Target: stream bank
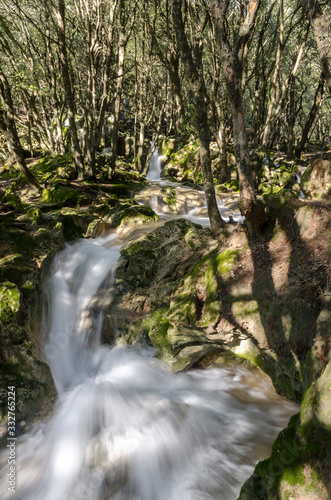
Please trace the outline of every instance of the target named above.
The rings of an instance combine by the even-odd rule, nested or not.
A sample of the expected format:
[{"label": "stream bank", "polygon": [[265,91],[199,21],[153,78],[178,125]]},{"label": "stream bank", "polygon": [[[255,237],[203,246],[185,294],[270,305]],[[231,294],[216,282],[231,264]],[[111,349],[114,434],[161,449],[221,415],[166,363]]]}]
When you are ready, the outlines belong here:
[{"label": "stream bank", "polygon": [[[275,445],[271,461],[257,467],[255,474],[241,492],[248,498],[279,498],[286,498],[286,494],[303,494],[302,478],[308,474],[313,480],[307,485],[325,499],[331,481],[328,475],[330,442],[328,367],[330,349],[329,240],[329,206],[327,201],[293,199],[286,190],[283,194],[266,193],[265,197],[270,223],[269,230],[262,239],[249,239],[242,225],[230,224],[228,238],[221,243],[213,239],[208,228],[201,228],[185,220],[172,221],[123,248],[121,260],[116,274],[117,286],[115,301],[105,322],[105,340],[130,343],[143,342],[154,345],[159,356],[178,371],[192,367],[244,360],[259,366],[270,376],[278,392],[295,401],[305,401],[300,416],[296,418]],[[131,179],[122,179],[114,185],[82,186],[62,180],[43,194],[44,200],[29,198],[3,189],[2,232],[2,302],[2,323],[5,327],[2,343],[5,360],[4,370],[9,382],[21,387],[20,399],[27,406],[20,413],[21,420],[35,416],[35,409],[48,400],[50,409],[55,392],[47,366],[41,362],[40,338],[38,334],[41,321],[40,287],[53,255],[68,239],[96,235],[132,221],[152,221],[158,218],[153,211],[132,198],[132,190],[144,187]],[[26,379],[20,380],[23,351],[27,357],[27,371],[32,381],[31,388],[45,380],[45,387],[33,397]],[[123,315],[116,333],[112,319],[120,310]],[[285,452],[292,440],[297,451],[289,457]],[[38,369],[28,371],[32,361],[46,374],[43,380]],[[276,475],[274,461],[278,453],[282,458]],[[166,193],[165,201],[178,199]],[[29,292],[31,298],[31,309],[27,308]],[[138,337],[132,333],[138,328]],[[38,311],[32,314],[32,307]]]}]

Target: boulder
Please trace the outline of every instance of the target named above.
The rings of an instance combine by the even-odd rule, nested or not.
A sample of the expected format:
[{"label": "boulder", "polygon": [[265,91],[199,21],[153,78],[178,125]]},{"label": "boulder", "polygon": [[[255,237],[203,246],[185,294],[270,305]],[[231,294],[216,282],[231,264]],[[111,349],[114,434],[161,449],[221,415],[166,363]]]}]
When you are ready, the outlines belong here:
[{"label": "boulder", "polygon": [[305,171],[302,177],[301,181],[300,186],[304,194],[309,197],[323,199],[330,197],[331,193],[331,155],[326,154],[321,157],[314,159],[309,167]]}]

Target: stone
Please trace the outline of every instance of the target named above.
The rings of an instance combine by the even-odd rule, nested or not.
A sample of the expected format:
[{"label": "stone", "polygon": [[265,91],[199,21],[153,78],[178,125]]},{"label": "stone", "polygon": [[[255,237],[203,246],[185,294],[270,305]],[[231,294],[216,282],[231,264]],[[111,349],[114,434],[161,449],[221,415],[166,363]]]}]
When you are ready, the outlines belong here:
[{"label": "stone", "polygon": [[310,166],[306,169],[303,175],[301,180],[300,187],[305,195],[313,198],[324,199],[330,197],[331,193],[331,155],[325,154],[324,156],[314,159]]}]

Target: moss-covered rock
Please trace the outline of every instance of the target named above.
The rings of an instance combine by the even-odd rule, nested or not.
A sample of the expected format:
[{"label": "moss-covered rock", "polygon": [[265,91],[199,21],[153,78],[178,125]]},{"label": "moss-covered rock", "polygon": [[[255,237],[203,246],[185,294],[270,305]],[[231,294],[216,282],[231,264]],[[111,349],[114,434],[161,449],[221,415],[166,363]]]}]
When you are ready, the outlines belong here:
[{"label": "moss-covered rock", "polygon": [[49,184],[57,178],[70,180],[76,178],[76,170],[74,162],[74,156],[72,152],[69,152],[64,154],[48,155],[50,154],[44,156],[35,162],[30,168],[34,175],[37,177],[41,184],[44,184],[46,182]]},{"label": "moss-covered rock", "polygon": [[16,208],[21,208],[22,205],[20,197],[15,193],[14,192],[13,193],[11,188],[8,188],[5,193],[5,197],[6,203],[7,203],[15,207]]},{"label": "moss-covered rock", "polygon": [[305,171],[302,177],[301,181],[300,186],[305,195],[310,197],[315,198],[325,199],[331,196],[331,155],[325,154],[326,155],[314,159],[309,167]]},{"label": "moss-covered rock", "polygon": [[176,139],[174,138],[167,138],[163,140],[161,144],[161,154],[169,158],[176,148]]},{"label": "moss-covered rock", "polygon": [[79,198],[78,191],[70,187],[65,186],[61,184],[56,185],[48,188],[43,189],[41,199],[46,202],[53,202],[62,204],[68,206],[76,206]]},{"label": "moss-covered rock", "polygon": [[8,282],[2,282],[0,285],[0,322],[7,323],[15,318],[16,313],[19,311],[20,305],[20,292],[16,285],[12,283]]},{"label": "moss-covered rock", "polygon": [[[115,209],[110,217],[111,227],[124,226],[130,224],[142,224],[142,223],[155,221],[158,219],[158,215],[147,205],[123,205]],[[107,220],[109,221],[109,217]]]},{"label": "moss-covered rock", "polygon": [[314,384],[308,389],[303,400],[300,413],[292,418],[287,428],[280,433],[272,448],[272,453],[270,458],[258,464],[253,474],[241,489],[240,500],[257,500],[262,498],[286,500],[290,498],[297,499],[312,499],[328,500],[331,489],[331,362],[330,360],[324,371]]},{"label": "moss-covered rock", "polygon": [[[199,332],[209,350],[211,339],[215,350],[221,348],[260,367],[271,377],[278,392],[295,401],[300,401],[305,391],[324,366],[323,350],[327,349],[326,331],[329,320],[326,307],[322,315],[320,291],[325,287],[325,268],[323,263],[309,264],[311,257],[302,239],[308,243],[317,236],[324,238],[327,223],[322,214],[323,209],[301,204],[290,195],[290,205],[286,196],[268,195],[267,202],[269,221],[274,217],[275,225],[270,227],[274,235],[268,233],[270,243],[248,239],[244,233],[235,233],[224,248],[218,246],[211,251],[205,250],[198,261],[188,260],[184,273],[181,277],[175,272],[180,260],[185,261],[187,254],[194,250],[201,251],[201,242],[197,242],[196,237],[187,239],[188,246],[181,243],[188,237],[181,232],[185,221],[176,221],[142,238],[123,250],[118,273],[118,301],[126,311],[133,310],[139,314],[130,316],[130,321],[141,321],[141,315],[151,314],[141,325],[141,329],[157,349],[158,355],[169,362],[178,356],[182,349],[179,334],[177,346],[168,334],[171,325],[179,331],[189,329]],[[289,270],[284,263],[281,251],[269,256],[272,248],[286,249],[291,257]],[[123,320],[120,329],[124,332],[128,328]],[[273,265],[280,269],[274,276]],[[170,228],[173,232],[170,239],[167,232]],[[192,348],[192,355],[197,356],[197,352]],[[290,281],[286,276],[287,269],[290,274]],[[317,334],[318,328],[325,333]],[[133,341],[132,331],[128,337]],[[290,230],[289,237],[284,229]],[[187,355],[185,363],[189,366]]]},{"label": "moss-covered rock", "polygon": [[[167,148],[162,146],[162,153],[168,160],[162,162],[163,170],[163,176],[174,177],[179,180],[190,180],[197,183],[197,177],[200,171],[199,166],[199,147],[197,141],[191,140],[183,146],[175,148]],[[164,144],[173,144],[168,141],[164,141]]]}]

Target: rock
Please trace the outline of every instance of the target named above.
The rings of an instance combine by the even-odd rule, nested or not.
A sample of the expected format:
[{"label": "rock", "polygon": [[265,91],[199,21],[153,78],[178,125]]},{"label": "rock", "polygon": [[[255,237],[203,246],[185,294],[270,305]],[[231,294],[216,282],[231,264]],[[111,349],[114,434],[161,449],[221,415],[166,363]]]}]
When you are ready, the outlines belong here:
[{"label": "rock", "polygon": [[[201,249],[201,243],[208,238],[210,231],[190,222],[179,219],[174,221],[168,222],[162,227],[140,238],[133,243],[122,248],[119,264],[115,274],[116,279],[123,279],[127,285],[131,287],[135,290],[142,287],[148,287],[158,282],[162,279],[170,279],[175,277],[174,272],[180,273],[179,269],[185,266],[185,262],[192,257],[192,261],[197,262]],[[197,240],[201,237],[202,242],[197,246]],[[193,256],[197,249],[197,257]]]},{"label": "rock", "polygon": [[6,190],[6,194],[5,196],[6,202],[16,208],[21,208],[22,203],[20,198],[17,194],[13,193],[12,192],[11,188],[10,188]]},{"label": "rock", "polygon": [[[318,281],[323,290],[325,271],[324,264],[308,265],[314,259],[303,243],[317,242],[320,237],[321,247],[326,249],[325,237],[327,230],[326,209],[295,205],[292,212],[287,201],[280,202],[279,196],[273,195],[280,203],[272,209],[276,220],[274,237],[270,243],[248,242],[245,233],[235,231],[227,240],[228,247],[214,247],[215,243],[207,233],[202,234],[201,241],[197,241],[198,230],[192,227],[192,237],[185,242],[188,222],[174,221],[145,236],[123,249],[116,275],[116,306],[123,311],[131,311],[119,324],[121,334],[131,342],[135,342],[131,324],[142,325],[136,328],[157,348],[158,355],[173,365],[176,358],[183,349],[190,346],[193,361],[202,344],[206,346],[209,358],[213,358],[212,351],[226,350],[260,367],[271,377],[278,393],[295,401],[300,401],[304,393],[325,365],[326,333],[319,335],[318,331],[325,332],[329,326],[329,313],[326,305],[322,315],[320,294],[316,293],[315,286]],[[181,337],[189,331],[194,333],[187,346],[181,345]],[[284,264],[284,251],[292,255],[293,263]],[[190,366],[188,352],[182,366]],[[290,244],[284,228],[290,227]],[[177,329],[181,332],[175,338],[171,333]],[[206,246],[203,252],[201,247],[203,241]],[[199,361],[204,362],[204,356],[199,356]]]},{"label": "rock", "polygon": [[168,158],[168,162],[162,162],[162,177],[169,176],[181,180],[183,179],[195,182],[201,182],[201,173],[199,167],[199,147],[197,142],[192,140],[180,148],[176,147],[176,142],[171,140],[171,142],[166,141],[164,148],[162,144],[162,156]]},{"label": "rock", "polygon": [[227,161],[228,165],[236,165],[236,160],[235,155],[229,152],[227,154]]},{"label": "rock", "polygon": [[41,199],[46,202],[56,202],[61,204],[65,204],[67,206],[76,206],[78,201],[78,191],[70,187],[63,186],[62,184],[58,184],[49,188],[43,189]]},{"label": "rock", "polygon": [[125,206],[125,205],[117,207],[110,216],[105,218],[105,221],[112,227],[122,227],[126,225],[133,224],[142,224],[146,222],[150,222],[158,220],[158,216],[149,206],[145,205],[133,205]]},{"label": "rock", "polygon": [[307,391],[303,400],[300,413],[291,419],[287,428],[280,433],[273,446],[271,457],[257,465],[253,474],[243,486],[239,498],[241,500],[258,500],[262,498],[285,500],[289,498],[297,499],[328,500],[331,489],[331,359],[319,378]]},{"label": "rock", "polygon": [[[55,390],[49,368],[42,360],[41,329],[42,307],[42,285],[53,256],[61,247],[62,242],[57,231],[36,226],[35,222],[29,226],[25,223],[30,232],[14,226],[8,226],[2,236],[4,245],[0,247],[0,301],[1,305],[0,316],[1,327],[0,332],[1,357],[0,376],[0,382],[2,389],[11,386],[15,387],[17,403],[16,412],[17,428],[21,420],[28,420],[28,429],[38,412],[48,411],[55,396]],[[0,423],[5,422],[7,414],[7,400],[6,392],[2,390],[0,404]]]},{"label": "rock", "polygon": [[63,166],[58,167],[57,172],[59,177],[63,179],[72,180],[74,180],[77,176],[76,167],[73,165],[69,165],[71,164]]},{"label": "rock", "polygon": [[166,157],[169,158],[171,154],[174,150],[176,145],[176,139],[174,138],[168,138],[164,140],[163,139],[161,146],[161,154]]},{"label": "rock", "polygon": [[149,339],[147,334],[160,319],[159,324],[161,330],[163,318],[162,308],[169,305],[170,299],[180,280],[188,270],[194,267],[216,241],[212,240],[210,230],[181,219],[169,222],[163,226],[123,247],[118,265],[115,274],[115,297],[110,314],[124,318],[119,320],[119,329],[122,336],[131,335],[130,326],[135,321],[137,333],[139,329],[138,324],[152,309],[156,311],[156,317],[148,316],[146,325],[141,325],[145,333],[145,340]]},{"label": "rock", "polygon": [[15,284],[14,284],[7,281],[0,283],[0,322],[7,323],[15,318],[15,316],[19,310],[20,306],[20,299],[21,295],[19,290]]},{"label": "rock", "polygon": [[300,187],[306,196],[314,198],[319,198],[324,199],[328,198],[331,194],[331,155],[325,155],[322,157],[315,159],[311,164],[305,171],[303,175],[301,180]]}]

